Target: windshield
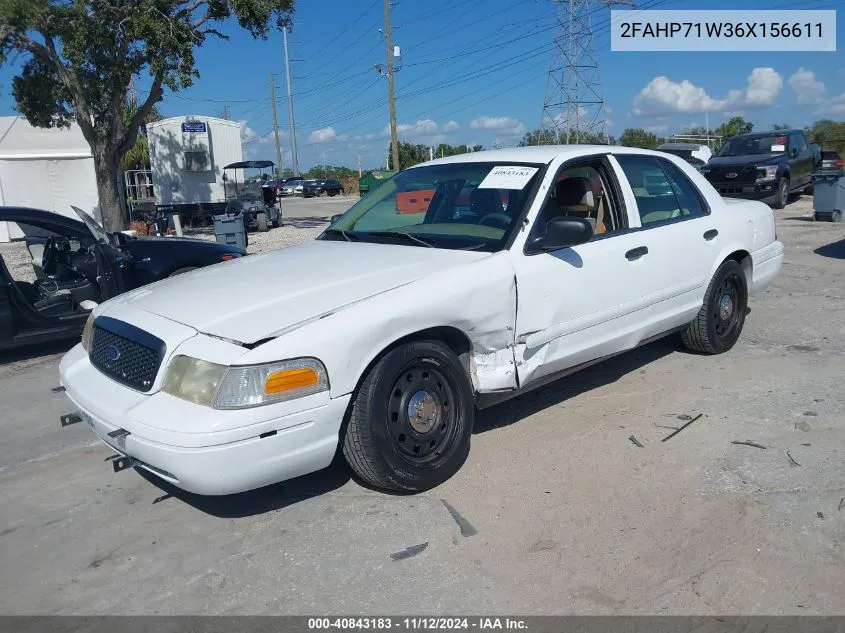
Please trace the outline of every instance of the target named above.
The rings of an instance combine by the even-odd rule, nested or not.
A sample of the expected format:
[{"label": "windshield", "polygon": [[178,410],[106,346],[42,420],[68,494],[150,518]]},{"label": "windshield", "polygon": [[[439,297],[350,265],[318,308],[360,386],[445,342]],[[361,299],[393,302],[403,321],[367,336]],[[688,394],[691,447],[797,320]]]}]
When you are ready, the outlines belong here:
[{"label": "windshield", "polygon": [[678,149],[674,149],[666,148],[659,150],[679,157],[688,160],[692,157],[692,150]]},{"label": "windshield", "polygon": [[72,208],[79,217],[86,225],[89,230],[98,242],[108,244],[109,242],[108,234],[97,222],[92,216],[75,206],[71,205]]},{"label": "windshield", "polygon": [[418,167],[399,172],[365,197],[339,218],[320,238],[356,241],[389,241],[412,246],[495,251],[501,250],[518,223],[518,218],[533,196],[532,187],[541,176],[542,164],[477,162],[473,163],[456,163]]},{"label": "windshield", "polygon": [[718,154],[719,157],[724,157],[780,153],[786,152],[788,137],[784,135],[770,134],[765,135],[747,136],[742,136],[731,138],[723,145]]}]

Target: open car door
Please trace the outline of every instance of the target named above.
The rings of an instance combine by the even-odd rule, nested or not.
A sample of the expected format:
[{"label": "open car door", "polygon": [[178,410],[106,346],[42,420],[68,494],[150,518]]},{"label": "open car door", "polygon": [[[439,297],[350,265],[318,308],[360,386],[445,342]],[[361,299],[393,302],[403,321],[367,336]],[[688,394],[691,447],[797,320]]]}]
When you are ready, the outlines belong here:
[{"label": "open car door", "polygon": [[100,295],[101,301],[105,301],[128,290],[128,284],[126,278],[126,272],[131,264],[131,256],[125,251],[121,249],[116,238],[111,237],[89,214],[77,207],[71,206],[97,240],[95,255],[97,262],[97,280],[100,287]]}]

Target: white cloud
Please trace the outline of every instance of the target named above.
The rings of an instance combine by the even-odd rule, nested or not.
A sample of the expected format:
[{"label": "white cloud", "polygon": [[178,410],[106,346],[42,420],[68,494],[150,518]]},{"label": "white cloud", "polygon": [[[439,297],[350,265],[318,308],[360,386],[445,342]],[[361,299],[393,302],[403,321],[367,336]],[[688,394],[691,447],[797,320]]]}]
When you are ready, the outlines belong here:
[{"label": "white cloud", "polygon": [[446,133],[452,132],[457,130],[461,127],[456,121],[451,120],[445,124],[442,129],[443,132]]},{"label": "white cloud", "polygon": [[799,105],[810,105],[815,106],[814,113],[821,116],[840,116],[845,114],[845,93],[830,99],[827,95],[827,89],[824,83],[817,79],[814,72],[801,67],[789,78],[788,83],[796,95],[796,100]]},{"label": "white cloud", "polygon": [[[447,134],[459,129],[460,125],[456,122],[451,120],[441,126],[435,121],[431,119],[418,120],[416,123],[402,123],[397,125],[397,133],[402,141],[415,142],[423,142],[429,144],[438,144],[447,142]],[[381,133],[382,137],[390,137],[390,128],[388,124],[383,129]],[[371,136],[365,134],[365,138]]]},{"label": "white cloud", "polygon": [[802,67],[788,79],[788,84],[796,94],[798,104],[802,105],[815,104],[819,104],[823,99],[826,92],[826,88],[824,83],[816,79],[814,72],[805,69]]},{"label": "white cloud", "polygon": [[340,140],[334,129],[330,127],[314,130],[309,136],[308,142],[312,144],[321,144],[334,142]]},{"label": "white cloud", "polygon": [[657,134],[665,132],[668,130],[668,125],[664,124],[660,124],[662,125],[657,125],[644,128],[648,131]]},{"label": "white cloud", "polygon": [[772,68],[753,68],[744,90],[734,89],[729,91],[726,97],[720,99],[712,97],[702,88],[687,80],[676,82],[664,76],[656,77],[635,96],[633,112],[638,116],[656,116],[678,114],[692,114],[708,112],[723,112],[744,108],[771,106],[776,102],[783,88],[783,78]]},{"label": "white cloud", "polygon": [[505,135],[523,135],[527,130],[524,124],[517,118],[508,116],[501,117],[481,116],[471,121],[470,127],[474,129],[493,130],[498,131]]}]

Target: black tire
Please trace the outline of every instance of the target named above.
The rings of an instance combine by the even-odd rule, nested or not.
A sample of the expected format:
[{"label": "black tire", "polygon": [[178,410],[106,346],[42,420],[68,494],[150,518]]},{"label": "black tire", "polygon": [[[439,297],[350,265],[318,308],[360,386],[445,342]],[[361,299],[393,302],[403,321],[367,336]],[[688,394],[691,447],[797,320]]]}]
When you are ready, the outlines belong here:
[{"label": "black tire", "polygon": [[778,183],[778,189],[775,197],[774,208],[777,209],[784,209],[789,201],[789,197],[790,185],[788,176],[783,176]]},{"label": "black tire", "polygon": [[256,215],[257,230],[261,232],[266,232],[269,230],[268,225],[267,213],[261,212]]},{"label": "black tire", "polygon": [[185,267],[178,269],[169,274],[168,277],[172,277],[186,273],[198,269],[198,267],[194,267],[188,266],[190,267]]},{"label": "black tire", "polygon": [[329,197],[333,197],[338,193],[334,190],[328,190],[327,192]]},{"label": "black tire", "polygon": [[[460,469],[468,456],[474,418],[474,403],[471,382],[461,362],[449,348],[439,341],[415,341],[394,348],[381,357],[369,371],[354,396],[342,448],[345,459],[359,477],[374,487],[393,491],[418,492],[434,488],[450,478]],[[427,407],[429,415],[411,418],[409,413],[415,402],[416,410],[425,415],[418,407]]]},{"label": "black tire", "polygon": [[740,336],[745,320],[748,302],[748,289],[744,271],[736,260],[725,260],[717,270],[706,292],[701,310],[696,318],[681,335],[684,345],[692,351],[708,354],[719,354],[729,351],[734,345]]}]

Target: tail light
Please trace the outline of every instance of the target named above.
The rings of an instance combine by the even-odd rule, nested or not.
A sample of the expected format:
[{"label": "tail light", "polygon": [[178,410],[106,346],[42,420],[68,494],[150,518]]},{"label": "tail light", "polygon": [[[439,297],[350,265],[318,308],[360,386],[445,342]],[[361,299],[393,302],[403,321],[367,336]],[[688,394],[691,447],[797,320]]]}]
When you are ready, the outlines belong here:
[{"label": "tail light", "polygon": [[221,260],[224,261],[229,261],[240,257],[240,255],[232,253],[226,253],[221,256]]}]

